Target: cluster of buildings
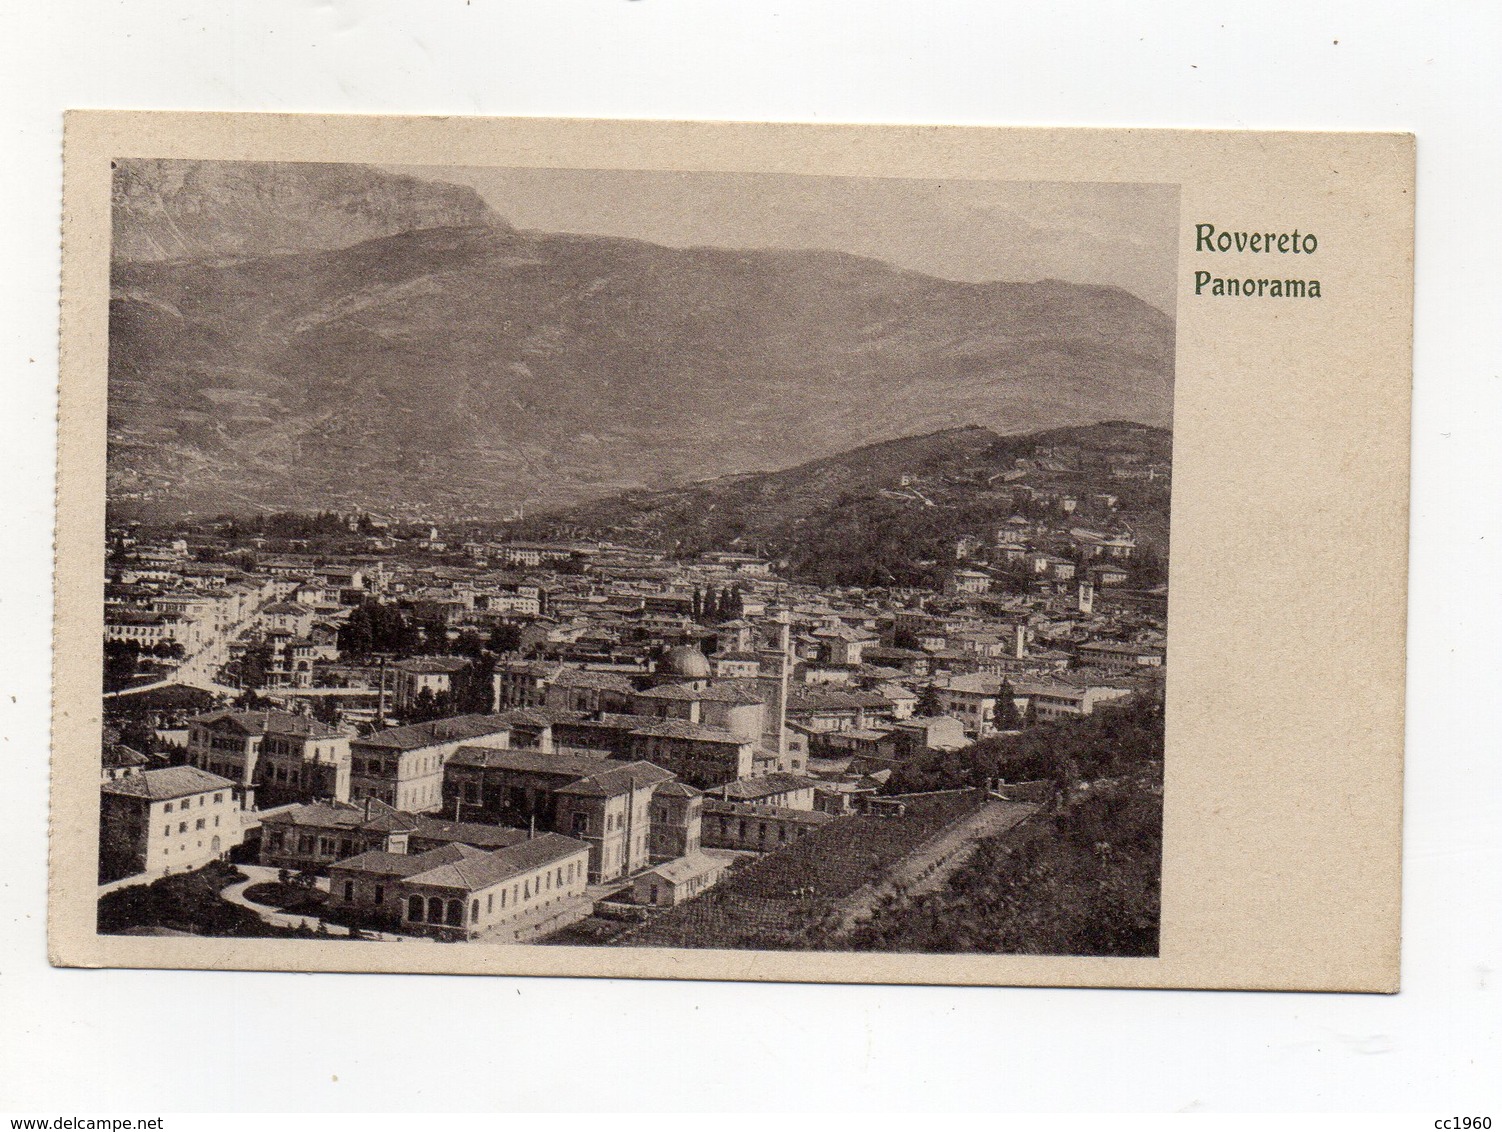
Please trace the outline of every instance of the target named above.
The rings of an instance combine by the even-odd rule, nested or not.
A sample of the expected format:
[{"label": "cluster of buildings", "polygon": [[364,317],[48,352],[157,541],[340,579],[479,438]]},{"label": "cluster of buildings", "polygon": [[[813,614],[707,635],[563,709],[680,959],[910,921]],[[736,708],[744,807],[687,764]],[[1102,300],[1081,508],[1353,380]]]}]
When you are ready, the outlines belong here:
[{"label": "cluster of buildings", "polygon": [[[1128,533],[1064,529],[1074,550],[1058,555],[1059,528],[1019,517],[990,540],[963,544],[947,592],[820,588],[781,579],[773,562],[737,551],[673,562],[663,551],[618,544],[485,541],[431,531],[406,548],[383,531],[361,553],[317,553],[310,547],[235,544],[219,536],[144,545],[117,531],[106,581],[106,637],[154,629],[183,650],[146,689],[178,679],[219,706],[151,716],[150,751],[106,743],[101,786],[101,875],[158,876],[232,854],[266,866],[327,876],[329,906],[382,929],[449,939],[525,939],[577,918],[602,899],[666,908],[709,889],[740,854],[778,852],[824,824],[866,807],[896,768],[934,752],[952,752],[1000,733],[1090,713],[1163,679],[1165,651],[1163,594],[1129,586],[1135,541]],[[422,654],[373,656],[341,647],[355,611],[381,606],[424,623]],[[468,712],[422,718],[422,711],[479,682],[490,702]],[[990,584],[1015,549],[1034,577],[1022,591]],[[515,647],[499,653],[472,646],[502,627]],[[131,688],[106,701],[111,714],[131,716]]]}]

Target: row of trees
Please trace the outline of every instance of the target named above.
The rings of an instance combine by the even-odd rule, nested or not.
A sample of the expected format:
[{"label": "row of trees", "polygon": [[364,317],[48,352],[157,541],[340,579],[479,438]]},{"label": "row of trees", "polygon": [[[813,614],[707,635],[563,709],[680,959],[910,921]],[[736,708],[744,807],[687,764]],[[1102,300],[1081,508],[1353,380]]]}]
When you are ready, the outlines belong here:
[{"label": "row of trees", "polygon": [[523,641],[521,629],[513,623],[497,622],[486,635],[473,630],[464,630],[451,640],[448,625],[439,613],[426,611],[420,606],[407,606],[368,600],[355,608],[339,631],[338,645],[342,655],[357,660],[382,655],[398,659],[421,655],[458,655],[479,656],[482,652],[511,653],[521,648]]},{"label": "row of trees", "polygon": [[[998,730],[1004,731],[1017,730],[1030,723],[1016,708],[1013,686],[1004,679],[999,688],[995,713],[995,725]],[[937,686],[930,684],[920,693],[914,711],[915,716],[927,718],[944,714],[943,707]]]},{"label": "row of trees", "polygon": [[[987,779],[1004,778],[1010,781],[1052,780],[1062,791],[1072,791],[1078,782],[1132,773],[1162,760],[1164,739],[1162,692],[1141,692],[1120,703],[1100,706],[1091,715],[1028,726],[1018,734],[987,737],[958,752],[936,752],[917,758],[893,772],[885,791],[891,794],[985,785]],[[922,714],[925,705],[921,699],[917,711]]]},{"label": "row of trees", "polygon": [[233,541],[256,536],[280,539],[296,539],[313,540],[344,537],[354,533],[363,536],[374,534],[377,529],[371,517],[363,513],[352,517],[331,510],[315,513],[279,512],[248,517],[227,515],[218,516],[214,522],[220,535]]},{"label": "row of trees", "polygon": [[706,592],[695,587],[692,597],[692,615],[694,620],[703,624],[717,624],[741,618],[745,610],[740,586],[723,588],[709,587]]},{"label": "row of trees", "polygon": [[141,671],[143,662],[151,659],[164,660],[178,660],[184,656],[183,646],[176,641],[162,641],[146,647],[137,641],[121,640],[106,640],[104,644],[104,687],[106,691],[114,691],[128,686]]}]

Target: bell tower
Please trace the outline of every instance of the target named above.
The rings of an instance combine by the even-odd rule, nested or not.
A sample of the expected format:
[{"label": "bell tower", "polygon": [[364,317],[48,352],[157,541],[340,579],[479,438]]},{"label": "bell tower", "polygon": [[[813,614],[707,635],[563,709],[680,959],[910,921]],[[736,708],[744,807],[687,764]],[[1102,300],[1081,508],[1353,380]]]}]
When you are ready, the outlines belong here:
[{"label": "bell tower", "polygon": [[1093,614],[1094,584],[1087,580],[1082,580],[1078,587],[1078,611],[1083,614]]}]

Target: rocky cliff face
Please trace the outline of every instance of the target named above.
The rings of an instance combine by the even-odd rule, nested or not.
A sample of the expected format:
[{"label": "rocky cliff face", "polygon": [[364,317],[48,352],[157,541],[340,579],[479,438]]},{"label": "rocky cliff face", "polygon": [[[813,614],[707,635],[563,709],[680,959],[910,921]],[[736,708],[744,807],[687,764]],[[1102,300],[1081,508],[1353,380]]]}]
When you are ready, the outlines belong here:
[{"label": "rocky cliff face", "polygon": [[311,163],[217,162],[133,159],[116,162],[113,179],[114,258],[118,261],[152,261],[246,255],[267,255],[334,249],[414,229],[492,224],[504,226],[472,189],[386,173],[367,166]]}]

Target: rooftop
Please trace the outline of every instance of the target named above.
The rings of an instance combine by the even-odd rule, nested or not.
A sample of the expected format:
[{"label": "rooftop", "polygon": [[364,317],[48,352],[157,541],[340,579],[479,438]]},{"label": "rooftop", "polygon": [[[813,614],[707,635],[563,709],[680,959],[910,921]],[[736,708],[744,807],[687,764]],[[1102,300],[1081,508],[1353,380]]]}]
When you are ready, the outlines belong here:
[{"label": "rooftop", "polygon": [[719,743],[740,746],[750,742],[733,732],[720,728],[673,719],[653,719],[646,717],[615,717],[619,719],[629,720],[631,734],[636,735]]},{"label": "rooftop", "polygon": [[399,671],[415,675],[423,675],[452,674],[469,667],[471,662],[468,658],[456,657],[424,657],[401,660],[394,667]]},{"label": "rooftop", "polygon": [[847,691],[825,686],[810,686],[790,691],[787,706],[789,712],[803,712],[837,710],[852,710],[862,708],[880,708],[889,706],[888,700],[878,693],[866,691]]},{"label": "rooftop", "polygon": [[616,763],[610,768],[593,773],[559,790],[561,794],[611,797],[627,792],[655,786],[670,781],[674,777],[672,773],[649,762],[637,761],[629,763]]},{"label": "rooftop", "polygon": [[835,819],[836,815],[816,810],[802,810],[769,805],[707,797],[704,806],[704,815],[771,817],[813,826],[823,824]]},{"label": "rooftop", "polygon": [[164,801],[215,790],[228,789],[234,785],[230,780],[192,766],[176,766],[146,771],[103,783],[100,789],[107,794],[139,797],[154,801]]},{"label": "rooftop", "polygon": [[368,873],[388,877],[407,877],[443,865],[475,856],[482,856],[484,852],[462,844],[449,844],[418,854],[398,854],[377,850],[368,851],[332,864],[331,869]]},{"label": "rooftop", "polygon": [[356,745],[406,751],[454,741],[509,732],[512,724],[505,716],[479,715],[464,715],[388,729],[355,741]]},{"label": "rooftop", "polygon": [[736,705],[749,705],[765,703],[765,695],[748,687],[735,684],[721,684],[699,689],[679,684],[666,684],[635,693],[642,698],[686,702],[712,702]]},{"label": "rooftop", "polygon": [[1001,681],[995,676],[984,674],[959,675],[950,679],[947,691],[970,694],[995,695],[999,694]]},{"label": "rooftop", "polygon": [[665,862],[646,871],[643,876],[657,875],[672,884],[683,884],[699,876],[707,875],[728,868],[727,859],[711,856],[701,851]]},{"label": "rooftop", "polygon": [[486,850],[507,847],[527,838],[526,831],[509,827],[476,822],[446,821],[427,814],[417,814],[415,818],[415,827],[412,831],[413,836],[425,839],[449,842]]},{"label": "rooftop", "polygon": [[739,779],[716,788],[715,794],[723,800],[749,801],[791,791],[809,789],[816,785],[814,780],[797,775],[782,773],[774,773],[759,778]]},{"label": "rooftop", "polygon": [[417,825],[414,817],[376,800],[370,800],[369,806],[335,802],[317,802],[288,806],[262,817],[262,824],[281,824],[320,828],[366,829],[374,832],[411,831]]},{"label": "rooftop", "polygon": [[635,691],[634,685],[628,677],[615,672],[569,668],[565,668],[558,673],[553,683],[561,687],[602,689],[630,693]]},{"label": "rooftop", "polygon": [[604,758],[543,752],[529,749],[469,747],[462,747],[448,760],[448,765],[480,769],[499,769],[527,773],[537,773],[582,778],[605,770],[616,763]]},{"label": "rooftop", "polygon": [[339,738],[343,733],[308,716],[273,710],[245,711],[221,710],[192,717],[188,722],[202,724],[216,730],[232,730],[248,735],[278,734],[317,738]]},{"label": "rooftop", "polygon": [[470,855],[409,876],[412,883],[472,892],[490,887],[510,878],[587,851],[587,845],[583,842],[554,833],[546,833],[512,846],[481,855]]},{"label": "rooftop", "polygon": [[688,784],[674,779],[660,784],[654,793],[655,796],[674,797],[685,797],[689,798],[701,796],[703,792]]},{"label": "rooftop", "polygon": [[123,744],[113,742],[105,744],[102,754],[102,766],[108,768],[134,767],[146,765],[149,761],[145,755]]}]

